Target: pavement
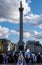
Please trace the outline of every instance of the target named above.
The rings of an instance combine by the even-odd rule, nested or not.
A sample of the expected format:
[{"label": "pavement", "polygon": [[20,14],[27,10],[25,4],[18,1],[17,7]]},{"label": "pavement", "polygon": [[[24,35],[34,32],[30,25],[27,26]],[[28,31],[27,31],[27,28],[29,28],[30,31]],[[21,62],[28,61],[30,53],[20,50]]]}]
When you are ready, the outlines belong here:
[{"label": "pavement", "polygon": [[[17,65],[15,64],[0,64],[1,65]],[[28,65],[42,65],[42,64],[25,64]]]}]

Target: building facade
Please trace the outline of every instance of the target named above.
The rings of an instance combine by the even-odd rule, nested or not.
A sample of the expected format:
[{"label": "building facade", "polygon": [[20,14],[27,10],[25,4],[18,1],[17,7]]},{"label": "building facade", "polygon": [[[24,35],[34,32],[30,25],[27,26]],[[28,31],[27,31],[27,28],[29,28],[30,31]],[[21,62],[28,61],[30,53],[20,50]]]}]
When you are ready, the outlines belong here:
[{"label": "building facade", "polygon": [[9,47],[10,49],[9,48],[10,51],[14,49],[14,44],[12,44],[10,40],[4,39],[0,39],[0,52],[7,52],[8,50],[8,46],[11,46]]},{"label": "building facade", "polygon": [[40,52],[42,55],[42,47],[40,43],[38,42],[40,41],[27,41],[26,45],[26,49],[30,49],[31,52],[36,53]]}]

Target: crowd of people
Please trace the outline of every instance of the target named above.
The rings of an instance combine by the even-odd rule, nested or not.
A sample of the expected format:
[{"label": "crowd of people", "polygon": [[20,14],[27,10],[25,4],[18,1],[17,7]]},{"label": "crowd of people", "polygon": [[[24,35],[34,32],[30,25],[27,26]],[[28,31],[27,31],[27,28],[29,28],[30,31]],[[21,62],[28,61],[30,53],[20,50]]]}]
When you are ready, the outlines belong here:
[{"label": "crowd of people", "polygon": [[[0,63],[17,63],[17,65],[20,65],[18,64],[25,65],[27,64],[25,63],[42,63],[42,54],[41,56],[40,52],[37,54],[31,53],[30,50],[28,50],[23,54],[21,50],[19,53],[15,52],[7,53],[3,52],[5,53],[0,53]],[[22,64],[20,63],[24,63]]]}]

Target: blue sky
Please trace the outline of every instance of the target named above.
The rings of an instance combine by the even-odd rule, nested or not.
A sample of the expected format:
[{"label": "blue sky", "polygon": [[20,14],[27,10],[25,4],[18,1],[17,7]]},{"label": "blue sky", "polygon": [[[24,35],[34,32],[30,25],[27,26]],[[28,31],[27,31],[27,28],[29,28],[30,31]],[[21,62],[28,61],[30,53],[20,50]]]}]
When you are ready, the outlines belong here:
[{"label": "blue sky", "polygon": [[[41,45],[42,43],[42,0],[21,0],[23,5],[24,10],[23,17],[23,34],[24,32],[23,37],[24,42],[28,41],[29,40],[35,40],[40,41]],[[5,38],[10,40],[15,43],[17,43],[19,40],[19,9],[18,9],[20,6],[20,0],[0,0],[0,38]]]},{"label": "blue sky", "polygon": [[36,14],[34,13],[38,14],[42,14],[42,1],[40,0],[32,0],[31,4],[30,5],[32,13],[33,13]]}]

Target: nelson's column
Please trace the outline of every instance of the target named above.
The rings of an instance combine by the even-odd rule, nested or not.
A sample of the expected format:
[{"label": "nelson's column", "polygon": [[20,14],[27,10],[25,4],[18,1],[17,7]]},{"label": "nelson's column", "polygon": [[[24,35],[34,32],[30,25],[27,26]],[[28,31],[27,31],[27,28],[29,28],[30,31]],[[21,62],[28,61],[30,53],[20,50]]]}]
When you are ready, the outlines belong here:
[{"label": "nelson's column", "polygon": [[20,14],[20,39],[18,43],[18,49],[22,51],[24,51],[24,47],[23,36],[23,12],[24,8],[22,6],[22,1],[20,1],[20,6],[19,10]]}]

